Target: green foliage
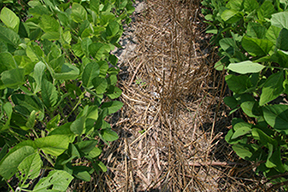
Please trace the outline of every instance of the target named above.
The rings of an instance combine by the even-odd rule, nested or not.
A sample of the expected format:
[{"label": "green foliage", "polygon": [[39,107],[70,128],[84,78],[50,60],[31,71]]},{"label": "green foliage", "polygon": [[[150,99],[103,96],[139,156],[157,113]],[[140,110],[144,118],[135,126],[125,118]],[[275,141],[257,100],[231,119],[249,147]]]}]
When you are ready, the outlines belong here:
[{"label": "green foliage", "polygon": [[[118,139],[118,135],[104,119],[122,108],[123,102],[112,100],[118,98],[122,92],[116,85],[118,72],[116,56],[110,54],[111,51],[120,46],[118,42],[123,32],[123,24],[127,24],[132,20],[128,17],[135,10],[130,0],[107,0],[69,1],[31,0],[24,3],[20,12],[16,1],[1,1],[0,24],[0,108],[1,115],[0,127],[1,147],[0,158],[0,179],[8,183],[14,175],[19,179],[17,190],[30,190],[33,185],[33,191],[66,191],[72,179],[79,179],[85,181],[90,181],[92,172],[108,171],[104,164],[99,160],[104,144]],[[44,170],[50,170],[46,177],[42,175]]]},{"label": "green foliage", "polygon": [[235,118],[232,122],[232,128],[225,137],[226,141],[231,144],[233,149],[237,154],[241,158],[259,163],[255,173],[262,173],[274,183],[279,182],[287,181],[287,178],[280,175],[288,171],[287,139],[288,131],[288,106],[283,97],[287,99],[288,51],[287,43],[288,29],[288,24],[287,1],[272,0],[265,0],[261,1],[253,0],[224,0],[220,1],[212,0],[205,0],[201,2],[206,8],[202,10],[209,25],[209,29],[205,32],[215,34],[210,41],[219,47],[219,55],[222,59],[215,64],[215,70],[227,70],[228,74],[225,78],[227,84],[230,90],[233,91],[233,96],[224,98],[224,102],[233,110],[229,114],[241,109],[248,117],[250,123],[247,123],[247,118],[243,119]]}]

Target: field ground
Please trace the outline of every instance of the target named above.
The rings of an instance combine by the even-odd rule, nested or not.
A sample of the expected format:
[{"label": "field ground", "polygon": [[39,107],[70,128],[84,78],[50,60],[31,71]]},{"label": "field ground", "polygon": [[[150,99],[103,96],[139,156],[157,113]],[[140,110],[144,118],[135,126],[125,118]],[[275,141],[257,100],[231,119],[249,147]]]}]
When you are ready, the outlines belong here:
[{"label": "field ground", "polygon": [[230,94],[224,82],[224,74],[213,69],[214,63],[219,59],[213,48],[209,44],[209,36],[205,34],[205,26],[204,19],[201,15],[201,4],[199,0],[149,0],[139,2],[141,13],[134,14],[132,23],[125,34],[122,43],[126,49],[122,50],[120,62],[119,86],[123,91],[121,100],[124,104],[123,109],[108,120],[121,137],[118,141],[111,144],[101,158],[109,168],[107,173],[96,175],[90,183],[74,183],[75,191],[201,191],[265,191],[266,181],[262,178],[255,176],[253,172],[254,165],[239,158],[224,139],[226,134],[230,127],[230,123],[233,116],[228,116],[229,110],[222,101],[223,97]]}]

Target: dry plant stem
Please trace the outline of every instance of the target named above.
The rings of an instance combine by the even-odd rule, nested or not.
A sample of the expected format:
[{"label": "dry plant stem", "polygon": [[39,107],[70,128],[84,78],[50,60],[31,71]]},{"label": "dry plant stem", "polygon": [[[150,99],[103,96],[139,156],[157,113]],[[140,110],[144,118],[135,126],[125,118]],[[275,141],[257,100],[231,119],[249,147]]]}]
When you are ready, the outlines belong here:
[{"label": "dry plant stem", "polygon": [[128,155],[128,145],[126,137],[124,140],[125,144],[125,149],[124,147],[125,153],[125,170],[126,180],[125,191],[127,192],[128,190],[129,181],[128,168],[128,161],[127,163],[128,159],[127,161]]},{"label": "dry plant stem", "polygon": [[128,86],[132,86],[131,85],[139,69],[144,62],[142,61],[141,61],[138,66],[137,66],[131,79],[128,85]]},{"label": "dry plant stem", "polygon": [[152,124],[152,126],[151,126],[142,134],[129,145],[131,146],[135,143],[137,142],[145,136],[146,136],[149,131],[153,128],[153,123],[154,123],[158,115],[160,110],[158,110],[158,111],[151,124]]}]

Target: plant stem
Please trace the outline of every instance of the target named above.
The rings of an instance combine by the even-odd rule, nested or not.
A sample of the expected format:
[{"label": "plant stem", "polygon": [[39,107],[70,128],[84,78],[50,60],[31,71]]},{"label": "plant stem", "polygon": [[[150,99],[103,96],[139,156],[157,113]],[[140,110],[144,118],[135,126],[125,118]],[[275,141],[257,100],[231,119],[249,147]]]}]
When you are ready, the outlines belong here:
[{"label": "plant stem", "polygon": [[52,159],[45,153],[42,151],[44,155],[43,157],[46,158],[47,161],[54,167],[55,164],[54,164]]},{"label": "plant stem", "polygon": [[32,129],[33,132],[36,138],[39,138],[35,130],[36,129]]},{"label": "plant stem", "polygon": [[18,192],[24,191],[28,192],[32,190],[25,189],[18,187],[17,186],[16,192],[20,191]]},{"label": "plant stem", "polygon": [[64,118],[66,124],[67,121],[68,123],[68,118],[69,116],[66,117],[64,113],[64,110],[60,104],[59,107],[60,110],[59,110],[62,117]]},{"label": "plant stem", "polygon": [[13,192],[16,192],[14,190],[6,179],[5,180],[5,181],[9,187]]},{"label": "plant stem", "polygon": [[[74,112],[77,107],[81,102],[81,101],[83,98],[86,92],[85,90],[83,93],[82,91],[82,93],[79,97],[78,101],[75,105],[71,112],[70,112],[67,117],[68,119],[73,112]],[[81,83],[80,87],[82,85]]]}]

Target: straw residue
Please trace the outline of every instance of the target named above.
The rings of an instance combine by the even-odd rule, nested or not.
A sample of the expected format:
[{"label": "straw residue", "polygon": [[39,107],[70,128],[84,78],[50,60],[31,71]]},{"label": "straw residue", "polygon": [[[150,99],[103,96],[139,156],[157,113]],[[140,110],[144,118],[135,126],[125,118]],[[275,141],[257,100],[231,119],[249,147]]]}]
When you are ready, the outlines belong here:
[{"label": "straw residue", "polygon": [[173,0],[147,0],[141,4],[146,8],[139,14],[135,15],[136,21],[129,27],[133,33],[133,40],[136,44],[121,61],[119,80],[119,85],[123,91],[121,99],[124,104],[123,110],[108,120],[119,134],[121,138],[107,149],[101,158],[109,168],[108,172],[93,178],[91,189],[102,191],[220,191],[236,191],[263,190],[259,178],[255,178],[252,170],[254,166],[238,158],[224,140],[224,136],[231,120],[226,114],[227,109],[222,103],[222,99],[227,92],[224,82],[224,73],[213,71],[213,66],[216,61],[217,57],[212,48],[208,47],[207,38],[204,32],[205,26],[201,17],[200,1],[196,0],[177,1]]}]

